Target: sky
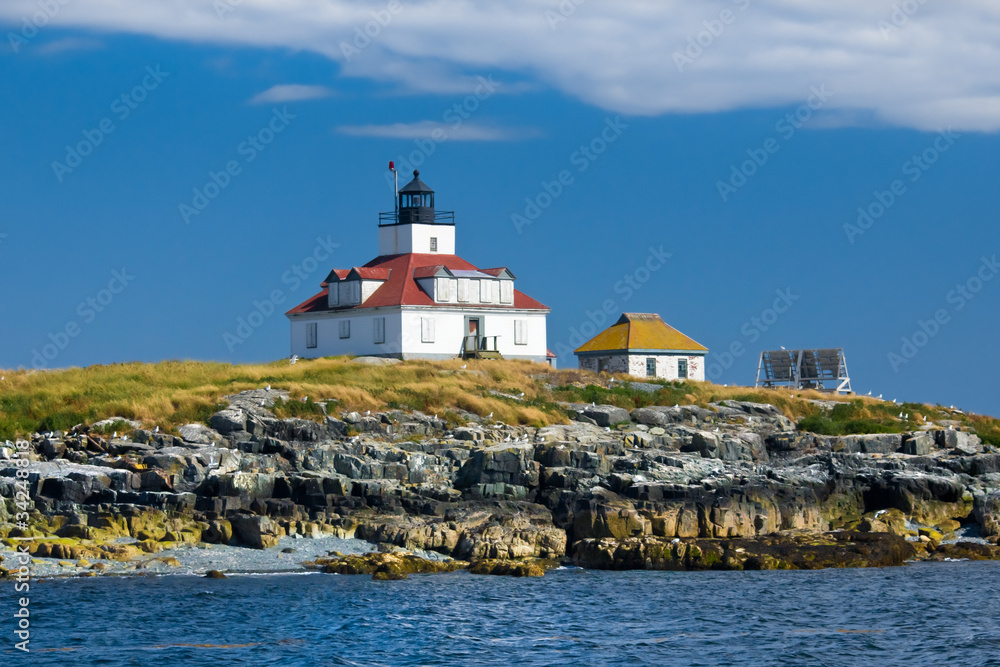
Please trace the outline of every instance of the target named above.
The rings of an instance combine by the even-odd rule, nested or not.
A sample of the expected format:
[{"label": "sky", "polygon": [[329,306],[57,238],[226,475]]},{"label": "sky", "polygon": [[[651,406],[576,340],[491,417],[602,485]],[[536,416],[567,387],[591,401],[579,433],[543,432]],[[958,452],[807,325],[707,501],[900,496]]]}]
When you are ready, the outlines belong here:
[{"label": "sky", "polygon": [[414,167],[435,191],[438,208],[456,211],[458,255],[479,266],[509,266],[519,289],[549,306],[548,343],[563,367],[577,366],[571,350],[626,312],[653,312],[709,348],[708,377],[718,383],[753,384],[761,349],[843,347],[855,391],[998,414],[1000,301],[998,212],[1000,208],[1000,5],[994,2],[737,0],[600,2],[596,0],[511,0],[505,3],[294,0],[5,0],[0,5],[0,193],[0,368],[45,368],[170,359],[264,361],[289,355],[287,309],[315,294],[330,269],[363,265],[377,254],[377,214],[394,206],[387,162],[395,159],[403,184]]}]

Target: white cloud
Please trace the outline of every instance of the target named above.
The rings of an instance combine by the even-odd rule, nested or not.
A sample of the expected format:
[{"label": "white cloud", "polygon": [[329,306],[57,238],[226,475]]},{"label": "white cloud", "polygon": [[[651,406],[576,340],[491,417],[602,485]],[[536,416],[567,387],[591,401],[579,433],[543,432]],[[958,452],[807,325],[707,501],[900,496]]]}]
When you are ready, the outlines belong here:
[{"label": "white cloud", "polygon": [[[341,62],[343,74],[391,83],[397,90],[451,94],[470,91],[479,73],[550,87],[609,111],[634,114],[693,113],[802,103],[812,85],[824,84],[835,93],[826,111],[842,109],[886,123],[931,130],[951,125],[957,129],[996,131],[1000,126],[1000,5],[996,0],[937,1],[933,0],[699,0],[631,0],[627,2],[556,0],[506,0],[502,3],[401,0],[397,14],[388,12],[389,0],[218,0],[212,4],[203,0],[75,0],[62,7],[53,24],[93,30],[147,34],[170,39],[312,50]],[[14,26],[38,10],[35,0],[3,0],[0,16]],[[674,55],[700,39],[703,51],[679,69]],[[216,5],[229,2],[232,10],[219,15]],[[558,13],[560,5],[576,9],[566,17]]]},{"label": "white cloud", "polygon": [[404,139],[432,139],[436,141],[475,141],[486,142],[518,140],[539,136],[539,131],[529,128],[516,128],[493,126],[470,122],[455,124],[431,121],[422,121],[413,123],[400,123],[384,125],[358,125],[337,127],[337,131],[345,135],[381,138]]},{"label": "white cloud", "polygon": [[299,101],[325,98],[332,95],[333,91],[325,86],[317,85],[283,84],[274,86],[256,95],[249,100],[249,104],[260,104]]},{"label": "white cloud", "polygon": [[39,55],[48,56],[60,54],[73,51],[83,51],[100,49],[104,47],[103,42],[91,38],[69,37],[67,38],[59,39],[41,44],[35,52]]}]

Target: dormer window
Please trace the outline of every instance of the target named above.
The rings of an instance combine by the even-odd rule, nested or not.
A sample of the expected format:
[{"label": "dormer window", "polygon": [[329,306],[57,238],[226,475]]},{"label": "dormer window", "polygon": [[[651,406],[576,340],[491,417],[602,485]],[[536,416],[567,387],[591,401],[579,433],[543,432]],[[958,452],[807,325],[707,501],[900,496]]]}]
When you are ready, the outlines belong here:
[{"label": "dormer window", "polygon": [[513,282],[509,280],[500,280],[500,302],[503,304],[513,304],[513,296],[514,292],[513,287]]}]

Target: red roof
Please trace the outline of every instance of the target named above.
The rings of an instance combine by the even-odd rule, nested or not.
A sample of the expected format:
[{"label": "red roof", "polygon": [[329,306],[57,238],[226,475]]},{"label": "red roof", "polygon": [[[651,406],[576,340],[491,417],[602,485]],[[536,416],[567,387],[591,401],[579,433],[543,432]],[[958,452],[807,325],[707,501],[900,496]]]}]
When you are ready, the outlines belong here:
[{"label": "red roof", "polygon": [[392,269],[385,268],[363,267],[356,267],[352,269],[351,273],[357,275],[360,279],[367,280],[379,280],[384,281],[388,279]]},{"label": "red roof", "polygon": [[446,268],[442,265],[437,265],[433,266],[427,266],[414,269],[413,276],[415,279],[430,278],[437,276],[441,271]]},{"label": "red roof", "polygon": [[[432,306],[453,306],[456,304],[437,304],[419,287],[414,278],[415,272],[420,269],[421,276],[428,269],[438,270],[443,267],[452,270],[479,270],[474,266],[456,255],[424,254],[408,254],[377,257],[360,269],[380,269],[388,272],[386,281],[360,306],[343,306],[332,309],[328,307],[326,283],[322,283],[324,290],[290,310],[285,314],[297,314],[335,310],[342,310],[409,305]],[[473,304],[477,308],[510,308],[534,310],[548,310],[547,306],[514,289],[514,304],[505,306]],[[350,271],[335,270],[331,275],[343,279]]]}]

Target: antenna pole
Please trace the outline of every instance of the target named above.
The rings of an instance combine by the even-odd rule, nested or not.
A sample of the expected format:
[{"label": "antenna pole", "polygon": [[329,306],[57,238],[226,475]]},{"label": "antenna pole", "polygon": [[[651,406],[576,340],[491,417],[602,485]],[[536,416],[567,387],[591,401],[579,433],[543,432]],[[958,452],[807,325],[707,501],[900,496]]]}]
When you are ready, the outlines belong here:
[{"label": "antenna pole", "polygon": [[394,166],[394,162],[390,160],[389,167],[390,171],[392,171],[394,175],[394,203],[395,219],[395,223],[399,223],[398,214],[398,173]]}]

